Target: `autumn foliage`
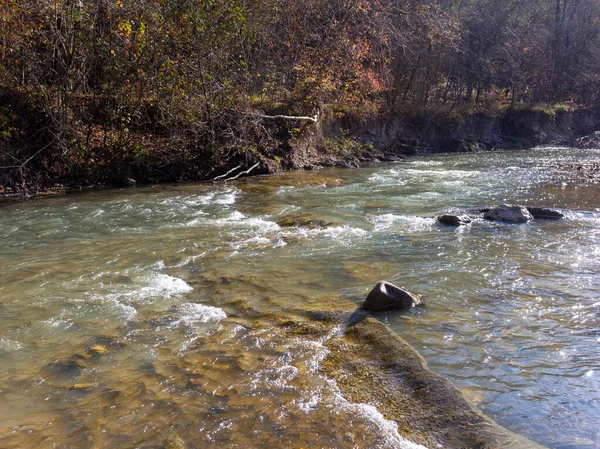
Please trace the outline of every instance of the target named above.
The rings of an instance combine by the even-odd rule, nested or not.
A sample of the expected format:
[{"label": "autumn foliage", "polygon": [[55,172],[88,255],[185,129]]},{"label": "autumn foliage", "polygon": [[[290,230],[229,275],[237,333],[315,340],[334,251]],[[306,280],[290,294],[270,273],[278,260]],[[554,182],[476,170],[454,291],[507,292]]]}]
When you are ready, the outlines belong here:
[{"label": "autumn foliage", "polygon": [[0,0],[0,185],[73,181],[119,182],[132,175],[148,181],[207,179],[229,164],[254,162],[285,145],[286,129],[260,119],[264,114],[312,115],[319,112],[324,120],[337,114],[391,114],[417,108],[486,108],[491,111],[524,103],[561,102],[578,105],[600,101],[600,5],[597,0],[432,0],[291,0]]}]

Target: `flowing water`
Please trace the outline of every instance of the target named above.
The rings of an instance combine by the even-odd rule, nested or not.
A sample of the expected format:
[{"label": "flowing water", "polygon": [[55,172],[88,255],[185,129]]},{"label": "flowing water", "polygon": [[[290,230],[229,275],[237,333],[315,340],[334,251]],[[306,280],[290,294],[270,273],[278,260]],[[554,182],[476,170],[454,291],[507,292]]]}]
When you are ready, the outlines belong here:
[{"label": "flowing water", "polygon": [[[0,207],[0,448],[230,448],[316,447],[325,448],[417,448],[398,433],[397,424],[384,418],[372,405],[347,402],[334,381],[322,372],[319,364],[327,355],[326,336],[318,340],[283,333],[281,320],[305,310],[354,309],[377,281],[384,278],[425,296],[426,309],[377,315],[424,355],[432,369],[455,383],[477,405],[500,424],[552,448],[600,448],[600,186],[584,184],[570,165],[599,159],[600,151],[543,148],[530,151],[417,157],[395,164],[379,164],[355,170],[330,169],[243,180],[231,184],[151,186],[117,191],[102,191]],[[478,221],[459,229],[439,226],[432,217],[439,213],[502,203],[514,202],[560,208],[567,218],[514,225]]]}]

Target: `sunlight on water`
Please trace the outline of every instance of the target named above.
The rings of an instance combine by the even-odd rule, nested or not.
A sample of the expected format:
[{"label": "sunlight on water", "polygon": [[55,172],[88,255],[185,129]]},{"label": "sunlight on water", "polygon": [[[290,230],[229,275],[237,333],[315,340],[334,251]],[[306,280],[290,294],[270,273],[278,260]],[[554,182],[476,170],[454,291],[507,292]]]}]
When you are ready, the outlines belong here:
[{"label": "sunlight on water", "polygon": [[[234,184],[153,186],[117,191],[102,191],[0,207],[0,447],[132,448],[137,447],[241,447],[418,448],[372,405],[351,403],[319,368],[327,353],[326,342],[337,330],[318,341],[296,333],[286,320],[308,320],[299,310],[352,310],[379,279],[387,279],[425,296],[427,308],[406,314],[384,313],[378,316],[422,353],[432,368],[455,383],[468,397],[501,424],[552,448],[591,448],[600,446],[600,362],[597,349],[600,338],[600,187],[579,182],[565,165],[598,158],[598,152],[546,148],[525,152],[429,156],[354,170],[332,169],[242,180]],[[461,229],[441,227],[433,217],[440,213],[478,208],[505,201],[560,208],[567,219],[510,225],[477,220]]]}]

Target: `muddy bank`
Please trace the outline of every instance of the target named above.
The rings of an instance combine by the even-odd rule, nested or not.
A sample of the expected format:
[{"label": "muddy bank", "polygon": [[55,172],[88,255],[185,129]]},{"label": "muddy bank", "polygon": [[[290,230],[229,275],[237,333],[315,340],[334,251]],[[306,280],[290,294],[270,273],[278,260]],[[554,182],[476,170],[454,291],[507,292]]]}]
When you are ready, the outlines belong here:
[{"label": "muddy bank", "polygon": [[321,366],[328,376],[335,379],[345,397],[351,402],[372,404],[388,419],[396,422],[401,435],[415,442],[431,448],[439,447],[452,448],[489,448],[540,449],[544,447],[498,425],[471,404],[453,384],[429,370],[425,361],[412,347],[385,325],[361,311],[357,311],[352,316],[343,318],[334,314],[317,316],[321,320],[344,320],[344,332],[325,343],[331,352]]},{"label": "muddy bank", "polygon": [[348,117],[334,121],[325,131],[331,135],[338,135],[342,129],[358,141],[372,144],[377,148],[409,154],[422,154],[442,152],[461,152],[482,151],[496,149],[523,149],[539,145],[553,144],[570,146],[575,144],[577,139],[600,129],[600,108],[573,109],[550,107],[528,107],[511,109],[498,113],[477,113],[454,111],[417,111],[398,114],[389,114],[363,119]]}]

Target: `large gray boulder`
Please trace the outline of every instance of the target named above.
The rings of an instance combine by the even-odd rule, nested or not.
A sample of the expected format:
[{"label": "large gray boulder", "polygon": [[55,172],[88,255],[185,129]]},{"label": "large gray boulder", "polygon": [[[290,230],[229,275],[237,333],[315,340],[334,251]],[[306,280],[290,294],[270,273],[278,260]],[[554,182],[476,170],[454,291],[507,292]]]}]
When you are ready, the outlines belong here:
[{"label": "large gray boulder", "polygon": [[407,291],[395,285],[385,281],[380,281],[368,295],[363,305],[363,309],[376,311],[390,308],[393,309],[401,309],[405,310],[410,309],[418,305],[422,305],[422,301],[420,296]]},{"label": "large gray boulder", "polygon": [[533,217],[526,207],[519,205],[513,205],[505,204],[490,209],[484,214],[484,218],[489,220],[513,223],[525,223],[534,219]]}]

